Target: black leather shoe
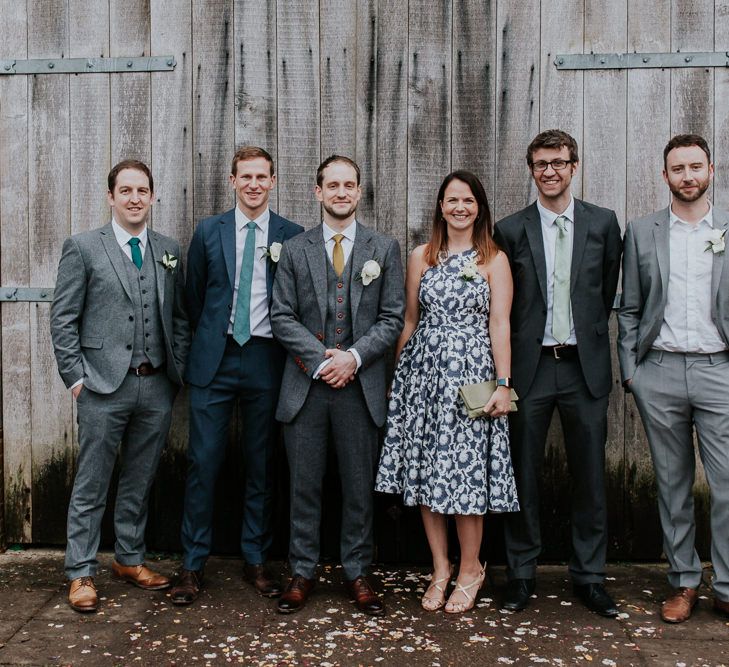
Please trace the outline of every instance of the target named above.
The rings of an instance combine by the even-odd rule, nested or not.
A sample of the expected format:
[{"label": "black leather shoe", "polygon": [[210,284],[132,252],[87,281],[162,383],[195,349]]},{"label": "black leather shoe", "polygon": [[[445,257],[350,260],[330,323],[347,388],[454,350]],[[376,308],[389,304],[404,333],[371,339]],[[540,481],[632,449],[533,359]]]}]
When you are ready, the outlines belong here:
[{"label": "black leather shoe", "polygon": [[520,611],[526,608],[529,602],[530,597],[534,592],[537,582],[533,579],[513,579],[508,582],[505,593],[502,608],[509,611]]},{"label": "black leather shoe", "polygon": [[605,617],[616,617],[619,613],[615,603],[605,589],[602,583],[590,583],[588,584],[573,584],[573,589],[574,593],[588,609]]},{"label": "black leather shoe", "polygon": [[246,581],[252,585],[261,596],[269,598],[275,598],[280,596],[282,592],[282,588],[279,581],[277,581],[263,564],[253,565],[247,563],[244,567],[244,577]]}]

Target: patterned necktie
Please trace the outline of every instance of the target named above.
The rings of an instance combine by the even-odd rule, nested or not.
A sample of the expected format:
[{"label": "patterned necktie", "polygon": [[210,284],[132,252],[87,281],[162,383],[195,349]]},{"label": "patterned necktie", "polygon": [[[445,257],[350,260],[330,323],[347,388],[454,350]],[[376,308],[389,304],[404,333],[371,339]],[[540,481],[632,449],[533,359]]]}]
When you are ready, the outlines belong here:
[{"label": "patterned necktie", "polygon": [[337,277],[341,277],[344,270],[344,264],[345,266],[343,248],[340,242],[344,239],[344,234],[336,234],[332,237],[335,243],[333,248],[332,259],[333,267]]},{"label": "patterned necktie", "polygon": [[140,247],[140,239],[136,237],[133,237],[129,239],[128,243],[131,247],[131,257],[133,262],[140,271],[142,267],[143,260]]},{"label": "patterned necktie", "polygon": [[571,254],[570,241],[566,226],[567,218],[560,216],[554,220],[559,229],[555,246],[553,299],[552,312],[552,336],[561,344],[565,343],[569,337],[571,328],[570,323],[570,276]]},{"label": "patterned necktie", "polygon": [[246,224],[247,230],[241,265],[235,314],[233,326],[233,338],[241,347],[251,338],[250,327],[250,301],[255,251],[255,235],[256,225],[253,221]]}]

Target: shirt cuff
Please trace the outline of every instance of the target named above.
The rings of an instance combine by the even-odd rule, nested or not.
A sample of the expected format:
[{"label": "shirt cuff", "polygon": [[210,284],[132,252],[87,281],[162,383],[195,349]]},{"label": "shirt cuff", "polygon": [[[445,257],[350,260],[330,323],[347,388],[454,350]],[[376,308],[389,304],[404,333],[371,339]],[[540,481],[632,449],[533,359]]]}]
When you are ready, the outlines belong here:
[{"label": "shirt cuff", "polygon": [[327,358],[318,366],[313,375],[313,379],[318,379],[320,374],[323,370],[332,360],[332,358]]},{"label": "shirt cuff", "polygon": [[348,353],[349,351],[354,357],[356,361],[357,367],[356,365],[356,370],[355,372],[359,370],[362,364],[362,361],[360,356],[354,347],[348,349]]},{"label": "shirt cuff", "polygon": [[83,385],[83,378],[78,380],[69,387],[70,391],[71,390],[80,385]]}]

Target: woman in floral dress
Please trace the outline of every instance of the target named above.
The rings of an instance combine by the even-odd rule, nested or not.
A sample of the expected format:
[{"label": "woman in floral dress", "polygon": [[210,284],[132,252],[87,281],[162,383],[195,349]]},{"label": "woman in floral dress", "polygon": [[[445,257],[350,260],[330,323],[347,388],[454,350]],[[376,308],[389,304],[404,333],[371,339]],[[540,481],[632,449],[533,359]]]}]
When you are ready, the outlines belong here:
[{"label": "woman in floral dress", "polygon": [[[387,430],[376,481],[377,491],[402,494],[405,505],[419,505],[433,560],[432,580],[421,601],[424,609],[459,613],[472,608],[486,574],[479,559],[484,513],[519,511],[508,440],[509,380],[495,390],[485,408],[487,418],[469,418],[458,390],[463,385],[510,376],[510,311],[513,287],[508,261],[492,239],[493,224],[484,188],[478,178],[468,171],[455,171],[445,178],[438,193],[430,240],[413,251],[407,266],[405,326],[395,349],[398,361],[389,404]],[[447,515],[455,515],[461,556],[457,584],[446,603],[446,591],[452,571],[447,549]]]}]

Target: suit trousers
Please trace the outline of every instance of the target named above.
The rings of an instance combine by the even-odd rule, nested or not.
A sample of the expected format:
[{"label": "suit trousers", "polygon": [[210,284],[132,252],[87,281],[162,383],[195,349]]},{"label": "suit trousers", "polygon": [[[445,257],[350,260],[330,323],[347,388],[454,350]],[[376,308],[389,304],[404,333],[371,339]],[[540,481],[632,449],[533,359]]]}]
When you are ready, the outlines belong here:
[{"label": "suit trousers", "polygon": [[336,451],[342,488],[342,525],[340,539],[340,555],[345,577],[350,581],[367,573],[373,557],[373,504],[374,474],[378,451],[378,429],[370,415],[359,380],[355,380],[341,389],[334,389],[321,380],[313,381],[304,404],[292,422],[284,425],[284,437],[290,471],[291,500],[289,561],[292,574],[313,578],[319,558],[322,485],[326,467],[328,444],[332,443]]},{"label": "suit trousers", "polygon": [[209,385],[202,387],[190,385],[190,431],[188,451],[188,465],[181,536],[184,553],[183,568],[193,570],[201,569],[210,553],[212,545],[212,524],[216,481],[226,453],[230,421],[238,398],[242,423],[242,434],[238,441],[244,457],[245,476],[242,502],[244,511],[241,532],[241,553],[247,563],[257,565],[265,561],[272,539],[270,523],[274,481],[273,458],[279,430],[274,417],[286,352],[271,338],[252,337],[241,347],[229,336],[219,368]]},{"label": "suit trousers", "polygon": [[545,352],[541,354],[533,383],[528,393],[520,397],[518,412],[510,414],[511,448],[521,512],[508,514],[505,519],[505,535],[509,578],[534,578],[541,547],[539,504],[539,481],[548,430],[555,407],[560,417],[572,490],[571,511],[572,555],[568,566],[572,580],[577,584],[600,583],[604,580],[607,542],[607,513],[604,476],[608,396],[594,398],[589,391],[575,351],[559,360]]},{"label": "suit trousers", "polygon": [[695,460],[693,432],[695,426],[699,449],[711,495],[710,525],[712,534],[711,555],[715,575],[713,585],[716,596],[725,602],[729,599],[729,352],[710,354],[675,353],[651,350],[636,368],[631,385],[649,442],[658,490],[659,513],[663,532],[663,548],[669,563],[669,581],[672,586],[696,588],[701,583],[702,566],[694,546],[695,530],[694,503],[692,491],[695,474]]},{"label": "suit trousers", "polygon": [[144,536],[147,519],[149,494],[169,429],[173,403],[178,387],[171,383],[163,371],[153,375],[142,377],[128,374],[118,389],[110,394],[98,394],[84,387],[77,398],[79,445],[76,474],[68,511],[65,571],[69,579],[95,575],[98,567],[97,552],[108,490],[118,453],[121,459],[114,515],[115,543],[115,558],[121,565],[132,566],[143,563],[145,554]]}]

